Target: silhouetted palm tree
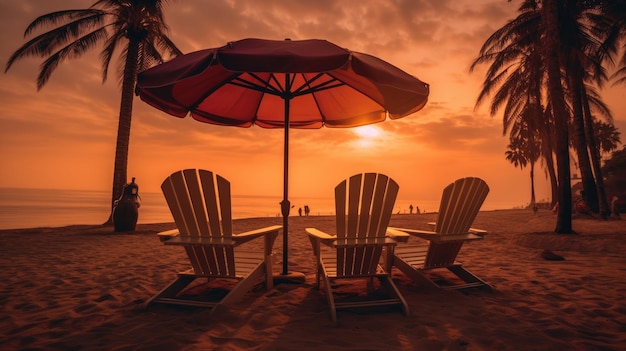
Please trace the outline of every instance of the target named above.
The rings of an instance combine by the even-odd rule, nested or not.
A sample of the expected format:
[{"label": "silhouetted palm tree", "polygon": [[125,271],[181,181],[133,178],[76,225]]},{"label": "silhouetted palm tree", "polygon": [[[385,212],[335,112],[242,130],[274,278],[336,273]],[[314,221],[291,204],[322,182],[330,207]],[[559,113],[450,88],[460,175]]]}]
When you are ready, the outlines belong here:
[{"label": "silhouetted palm tree", "polygon": [[[602,63],[602,58],[610,56],[610,51],[604,45],[611,20],[600,11],[601,0],[593,1],[560,1],[558,6],[559,12],[559,35],[562,64],[566,77],[565,81],[573,115],[574,131],[574,143],[580,167],[584,192],[586,201],[594,212],[599,212],[604,219],[608,214],[608,207],[601,174],[599,154],[597,150],[596,141],[593,136],[593,120],[589,103],[598,101],[602,104],[599,96],[595,101],[588,98],[588,90],[593,88],[587,84],[592,82],[600,86],[607,80],[607,75]],[[611,122],[610,112],[607,111],[607,119]]]},{"label": "silhouetted palm tree", "polygon": [[[167,29],[163,15],[163,7],[167,0],[99,0],[87,9],[64,10],[43,15],[37,18],[26,28],[25,36],[29,36],[36,30],[43,28],[53,28],[31,39],[16,51],[7,62],[5,72],[18,60],[32,56],[44,58],[37,80],[38,91],[44,86],[52,73],[60,63],[68,59],[76,58],[93,48],[98,44],[104,45],[100,55],[103,63],[103,82],[106,81],[109,65],[117,49],[121,49],[120,58],[123,62],[122,88],[114,170],[111,209],[116,198],[120,195],[127,178],[128,152],[135,82],[138,71],[159,63],[172,56],[180,55],[182,53],[166,35]],[[107,222],[112,221],[110,216]]]},{"label": "silhouetted palm tree", "polygon": [[594,121],[594,136],[598,141],[599,151],[603,153],[610,153],[617,149],[617,147],[621,142],[620,137],[620,133],[613,124],[606,123],[599,121]]},{"label": "silhouetted palm tree", "polygon": [[532,155],[531,173],[534,173],[534,164],[541,155],[545,160],[544,164],[550,177],[553,193],[553,205],[556,201],[556,193],[557,185],[554,167],[552,140],[554,131],[551,114],[544,113],[542,100],[546,94],[544,89],[545,77],[542,53],[540,49],[540,35],[541,14],[532,2],[525,2],[518,17],[514,19],[490,36],[481,48],[478,58],[472,63],[471,72],[478,64],[491,62],[482,88],[477,99],[477,106],[482,103],[487,96],[494,95],[489,109],[492,116],[503,106],[503,134],[509,134],[511,140],[519,138],[529,140],[524,144],[526,155]]},{"label": "silhouetted palm tree", "polygon": [[538,140],[531,136],[536,133],[529,130],[526,125],[521,127],[523,128],[510,134],[510,142],[505,153],[505,157],[516,167],[518,167],[522,170],[529,165],[530,167],[530,179],[531,189],[530,208],[533,209],[536,207],[536,201],[534,181],[534,169],[535,164],[539,158],[540,152],[540,145],[538,144]]},{"label": "silhouetted palm tree", "polygon": [[[504,118],[505,132],[526,123],[529,129],[542,132],[536,138],[543,141],[544,155],[549,172],[554,150],[559,173],[557,181],[550,184],[558,183],[560,210],[556,231],[562,233],[571,232],[571,202],[568,148],[571,142],[577,154],[588,202],[604,215],[607,207],[601,172],[599,167],[600,157],[594,136],[592,111],[598,113],[608,121],[612,120],[610,113],[590,83],[600,86],[607,78],[602,61],[614,57],[617,40],[608,41],[609,33],[622,33],[623,26],[619,27],[615,23],[623,23],[602,11],[603,6],[608,7],[609,0],[573,1],[551,1],[525,0],[520,7],[520,14],[492,35],[481,48],[480,54],[472,66],[490,61],[491,65],[477,101],[477,106],[487,96],[493,94],[490,113],[494,114],[500,107],[504,107]],[[569,133],[568,124],[574,125],[573,133]],[[626,0],[617,0],[620,4]],[[570,134],[576,137],[570,140]]]}]

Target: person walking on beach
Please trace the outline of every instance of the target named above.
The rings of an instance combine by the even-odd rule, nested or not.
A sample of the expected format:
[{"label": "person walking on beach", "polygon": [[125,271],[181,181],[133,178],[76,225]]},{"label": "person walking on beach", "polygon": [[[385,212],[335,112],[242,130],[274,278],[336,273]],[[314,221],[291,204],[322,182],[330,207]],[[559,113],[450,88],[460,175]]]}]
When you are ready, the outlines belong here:
[{"label": "person walking on beach", "polygon": [[299,216],[302,216],[302,209],[301,206],[298,210]]},{"label": "person walking on beach", "polygon": [[412,214],[413,210],[413,206],[411,203],[409,207],[410,214]]},{"label": "person walking on beach", "polygon": [[309,216],[310,210],[309,206],[307,204],[306,206],[305,204],[304,209],[305,216]]}]

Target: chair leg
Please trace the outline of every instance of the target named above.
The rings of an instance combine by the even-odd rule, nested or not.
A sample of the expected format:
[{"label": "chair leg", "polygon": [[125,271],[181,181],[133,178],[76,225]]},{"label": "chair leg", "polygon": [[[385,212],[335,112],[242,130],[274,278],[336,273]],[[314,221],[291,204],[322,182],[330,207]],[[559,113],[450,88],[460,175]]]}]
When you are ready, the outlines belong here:
[{"label": "chair leg", "polygon": [[389,294],[400,301],[401,305],[404,315],[409,315],[409,308],[408,304],[404,298],[391,278],[391,276],[387,276],[380,279],[382,284],[386,289]]},{"label": "chair leg", "polygon": [[412,279],[416,281],[421,285],[425,285],[427,287],[431,287],[439,288],[439,286],[431,280],[424,275],[423,270],[415,267],[410,264],[397,256],[394,256],[393,261],[393,265],[397,268],[403,273]]},{"label": "chair leg", "polygon": [[322,264],[320,267],[322,271],[322,275],[324,280],[324,285],[326,293],[327,301],[329,306],[331,317],[331,321],[332,319],[333,323],[337,323],[337,318],[336,307],[333,293],[331,284],[326,271],[323,266]]},{"label": "chair leg", "polygon": [[455,265],[453,266],[447,267],[449,271],[453,273],[467,283],[465,284],[454,288],[481,287],[491,291],[493,290],[492,286],[475,275],[460,265]]},{"label": "chair leg", "polygon": [[244,279],[240,280],[236,285],[219,303],[221,305],[227,305],[232,304],[240,300],[247,292],[251,290],[253,286],[259,282],[265,272],[265,268],[263,263],[261,263]]},{"label": "chair leg", "polygon": [[198,277],[190,275],[179,275],[178,278],[173,281],[167,286],[151,298],[145,303],[145,308],[149,307],[150,304],[155,303],[162,302],[166,302],[174,300],[179,293],[192,282]]}]

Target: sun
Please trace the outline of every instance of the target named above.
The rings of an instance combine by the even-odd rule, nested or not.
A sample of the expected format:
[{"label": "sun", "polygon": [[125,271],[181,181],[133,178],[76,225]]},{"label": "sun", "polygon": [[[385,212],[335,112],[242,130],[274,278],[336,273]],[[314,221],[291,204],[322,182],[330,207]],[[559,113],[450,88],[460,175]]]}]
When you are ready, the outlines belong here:
[{"label": "sun", "polygon": [[381,133],[381,131],[378,127],[369,125],[367,126],[361,126],[354,129],[355,133],[356,133],[363,139],[374,139],[378,137]]},{"label": "sun", "polygon": [[369,125],[367,126],[362,126],[354,128],[354,132],[360,137],[356,144],[361,148],[366,148],[372,146],[377,138],[383,133],[378,127]]}]

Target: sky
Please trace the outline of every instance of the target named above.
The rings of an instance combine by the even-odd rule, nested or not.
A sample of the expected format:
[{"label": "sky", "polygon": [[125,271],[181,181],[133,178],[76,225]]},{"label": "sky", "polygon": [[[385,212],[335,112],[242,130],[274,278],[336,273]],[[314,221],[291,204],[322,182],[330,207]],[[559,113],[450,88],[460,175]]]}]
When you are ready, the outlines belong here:
[{"label": "sky", "polygon": [[[179,0],[170,2],[165,11],[170,37],[184,53],[223,45],[227,42],[251,37],[280,40],[325,39],[348,49],[373,55],[389,62],[430,85],[429,103],[421,111],[398,120],[389,120],[363,129],[338,129],[292,130],[290,136],[289,193],[295,197],[332,197],[334,185],[353,174],[363,172],[386,173],[400,184],[399,198],[429,201],[438,200],[444,187],[458,178],[472,176],[483,178],[492,189],[485,205],[493,208],[501,204],[526,205],[530,199],[530,170],[516,168],[504,157],[509,138],[503,135],[502,114],[490,115],[488,105],[474,106],[487,66],[482,66],[470,73],[469,68],[484,41],[496,30],[515,17],[521,1],[489,0],[341,0],[211,0]],[[35,89],[40,58],[17,61],[0,79],[0,187],[73,189],[111,191],[121,87],[115,64],[111,66],[108,80],[103,83],[98,48],[93,52],[60,65],[42,90]],[[280,129],[222,127],[197,122],[190,118],[177,119],[153,108],[136,98],[134,102],[128,169],[128,177],[135,177],[141,192],[160,192],[160,184],[172,172],[185,168],[203,168],[211,170],[230,180],[233,194],[282,197],[283,133]],[[89,7],[93,0],[67,0],[62,2],[37,0],[0,0],[0,61],[4,67],[11,54],[26,41],[23,34],[28,24],[40,15],[59,10]],[[601,94],[613,113],[615,123],[626,139],[626,89],[622,86],[603,88]],[[537,200],[549,199],[550,190],[543,171],[539,168],[536,172]]]}]

